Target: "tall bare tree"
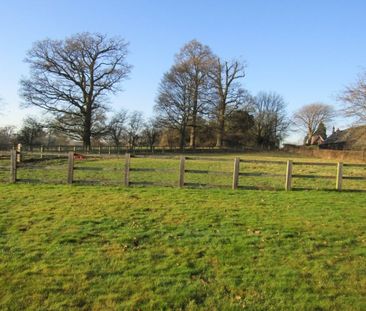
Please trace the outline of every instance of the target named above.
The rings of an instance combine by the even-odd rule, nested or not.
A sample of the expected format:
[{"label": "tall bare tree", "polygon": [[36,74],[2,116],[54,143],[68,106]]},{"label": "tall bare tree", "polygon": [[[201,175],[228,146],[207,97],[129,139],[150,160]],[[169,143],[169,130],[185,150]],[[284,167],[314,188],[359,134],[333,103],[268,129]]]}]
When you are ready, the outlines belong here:
[{"label": "tall bare tree", "polygon": [[222,147],[225,133],[225,122],[227,117],[245,103],[247,92],[241,87],[240,80],[245,77],[245,68],[244,64],[236,60],[230,61],[224,61],[218,58],[213,61],[209,75],[212,81],[214,91],[215,95],[212,99],[213,113],[217,122],[217,126],[216,147]]},{"label": "tall bare tree", "polygon": [[286,105],[283,97],[278,94],[270,92],[260,92],[253,98],[253,111],[254,121],[253,132],[257,145],[263,148],[274,148],[279,147],[280,142],[284,138],[290,122],[287,117],[286,109]]},{"label": "tall bare tree", "polygon": [[58,130],[62,131],[72,137],[78,137],[82,140],[85,147],[89,150],[91,142],[91,137],[100,135],[105,129],[98,125],[108,107],[105,104],[108,94],[120,91],[120,82],[128,76],[131,67],[126,63],[127,45],[122,38],[108,38],[103,34],[80,33],[63,40],[52,40],[48,39],[36,42],[29,51],[25,60],[30,66],[30,77],[21,81],[21,94],[24,100],[24,105],[29,106],[33,105],[46,110],[55,116]]},{"label": "tall bare tree", "polygon": [[333,119],[334,115],[334,108],[330,105],[322,103],[313,103],[304,106],[294,113],[293,117],[293,121],[296,126],[306,132],[306,140],[310,139],[314,135],[321,124],[325,124],[329,122]]},{"label": "tall bare tree", "polygon": [[191,79],[185,68],[180,65],[173,65],[169,72],[165,73],[158,90],[158,95],[154,109],[158,116],[159,122],[164,128],[172,128],[178,130],[180,138],[179,140],[180,150],[185,149],[186,133],[192,113],[193,108],[191,92]]},{"label": "tall bare tree", "polygon": [[346,116],[356,118],[359,123],[366,123],[366,72],[362,73],[364,74],[360,74],[356,82],[346,87],[342,94],[339,96],[339,100],[340,100],[346,104],[346,107],[344,108],[344,112]]},{"label": "tall bare tree", "polygon": [[128,116],[127,115],[127,111],[123,109],[121,109],[121,110],[114,114],[109,122],[108,127],[108,134],[107,134],[117,148],[121,146],[121,141],[126,134],[127,128],[126,130]]},{"label": "tall bare tree", "polygon": [[157,144],[161,134],[161,129],[157,120],[151,119],[143,125],[145,126],[144,127],[142,133],[142,137],[143,141],[150,149],[150,151],[153,151],[156,144]]},{"label": "tall bare tree", "polygon": [[44,124],[42,123],[34,117],[27,117],[23,122],[23,124],[17,136],[18,141],[25,145],[29,146],[30,150],[33,150],[34,144],[39,143],[41,143],[41,139],[45,137],[46,136],[46,132],[44,130]]},{"label": "tall bare tree", "polygon": [[11,143],[12,145],[15,141],[15,126],[7,125],[9,126],[0,127],[0,148],[6,146],[7,149]]},{"label": "tall bare tree", "polygon": [[137,146],[138,141],[141,136],[142,131],[144,126],[144,122],[143,113],[139,111],[133,111],[129,116],[126,129],[127,129],[127,133],[129,146],[132,150],[133,149]]},{"label": "tall bare tree", "polygon": [[176,62],[187,74],[189,78],[189,90],[191,99],[192,107],[190,122],[191,133],[190,134],[190,147],[194,148],[196,147],[197,131],[197,118],[204,108],[207,103],[207,96],[209,88],[209,82],[208,75],[213,59],[213,55],[211,50],[208,46],[204,45],[196,40],[192,40],[183,46],[179,53],[176,56]]}]

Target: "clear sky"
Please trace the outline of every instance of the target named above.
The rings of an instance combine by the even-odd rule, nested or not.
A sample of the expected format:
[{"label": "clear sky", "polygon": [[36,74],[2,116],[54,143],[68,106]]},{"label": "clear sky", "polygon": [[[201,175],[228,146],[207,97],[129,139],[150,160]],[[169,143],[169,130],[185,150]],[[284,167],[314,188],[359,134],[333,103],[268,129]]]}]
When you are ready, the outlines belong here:
[{"label": "clear sky", "polygon": [[[0,126],[8,124],[20,125],[24,116],[40,114],[39,110],[19,108],[21,100],[18,95],[19,79],[28,74],[28,65],[23,62],[26,52],[35,41],[47,38],[62,39],[74,33],[87,31],[104,33],[112,36],[118,35],[130,42],[128,62],[134,66],[129,79],[123,85],[124,91],[111,99],[112,109],[124,107],[130,110],[141,110],[148,116],[152,115],[158,84],[163,74],[172,64],[174,56],[187,41],[196,39],[210,46],[215,53],[225,58],[241,58],[247,62],[247,75],[243,84],[253,95],[261,90],[278,92],[286,99],[289,114],[303,105],[317,101],[337,105],[336,95],[347,85],[353,82],[366,65],[366,42],[365,38],[366,22],[366,1],[346,0],[255,0],[228,0],[222,1],[194,0],[177,1],[159,0],[102,1],[90,0],[1,0],[0,5],[0,96],[3,100],[0,113]],[[339,119],[334,125],[342,127],[348,123]],[[289,138],[295,141],[296,135],[292,134]]]}]

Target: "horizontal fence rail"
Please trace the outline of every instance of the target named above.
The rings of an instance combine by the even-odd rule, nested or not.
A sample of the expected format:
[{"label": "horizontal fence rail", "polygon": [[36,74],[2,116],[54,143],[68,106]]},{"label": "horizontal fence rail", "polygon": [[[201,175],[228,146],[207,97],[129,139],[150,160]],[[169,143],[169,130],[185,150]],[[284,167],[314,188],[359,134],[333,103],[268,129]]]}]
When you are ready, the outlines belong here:
[{"label": "horizontal fence rail", "polygon": [[[100,179],[92,180],[80,179],[82,180],[75,179],[74,175],[76,171],[85,172],[111,172],[117,174],[119,179],[110,183],[123,185],[127,187],[133,185],[167,185],[164,181],[164,177],[155,182],[150,180],[134,180],[134,174],[146,172],[154,174],[157,173],[172,174],[170,176],[176,176],[175,183],[170,185],[182,188],[186,186],[191,187],[201,186],[218,187],[224,187],[234,189],[248,188],[246,189],[257,188],[254,186],[243,183],[241,179],[246,177],[255,178],[283,178],[285,191],[289,191],[293,189],[293,179],[317,179],[334,180],[334,189],[338,191],[344,190],[343,185],[343,180],[354,180],[361,181],[366,180],[366,175],[362,176],[344,175],[344,167],[356,168],[361,167],[366,169],[366,164],[352,163],[305,162],[299,161],[241,159],[237,157],[233,159],[215,157],[182,156],[134,155],[126,153],[119,167],[87,166],[79,165],[79,160],[91,158],[87,155],[82,155],[81,159],[79,154],[70,151],[62,160],[66,162],[55,165],[48,164],[41,166],[42,161],[48,160],[44,157],[41,159],[37,158],[27,162],[26,155],[14,150],[10,150],[10,165],[5,165],[7,161],[3,158],[0,167],[0,172],[4,172],[9,171],[9,183],[24,182],[43,182],[42,179],[26,178],[18,178],[18,174],[23,170],[60,171],[64,172],[65,178],[62,182],[67,184],[80,183],[102,183]],[[195,175],[216,176],[221,176],[227,180],[231,180],[231,182],[226,184],[218,184],[192,181],[188,181],[186,177]],[[164,160],[170,160],[177,164],[172,167],[163,167],[159,168],[149,167],[139,167],[138,164],[134,159],[147,159],[155,161]],[[189,163],[195,163],[197,167],[202,163],[208,161],[218,163],[222,162],[230,166],[232,162],[232,169],[228,170],[223,170],[200,168],[190,168]],[[334,168],[334,175],[328,173],[325,175],[301,173],[303,167],[318,167],[320,166]],[[276,166],[284,173],[272,172],[265,172],[261,171],[261,166],[272,167]],[[254,164],[259,166],[256,171],[246,171],[246,164]],[[294,173],[294,167],[299,168],[298,172]],[[59,183],[61,180],[52,180],[51,182]],[[52,153],[51,157],[47,159],[52,159]]]},{"label": "horizontal fence rail", "polygon": [[24,145],[20,144],[10,145],[0,145],[0,155],[8,155],[11,149],[27,153],[39,154],[40,156],[48,154],[60,154],[67,155],[68,152],[83,153],[95,155],[124,155],[125,153],[140,154],[163,154],[192,153],[220,153],[237,152],[261,150],[262,149],[254,148],[249,146],[231,147],[202,146],[198,146],[194,148],[187,146],[182,149],[177,146],[155,146],[139,145],[135,146],[123,145],[118,146],[102,143],[99,145],[94,145],[87,149],[81,145]]}]

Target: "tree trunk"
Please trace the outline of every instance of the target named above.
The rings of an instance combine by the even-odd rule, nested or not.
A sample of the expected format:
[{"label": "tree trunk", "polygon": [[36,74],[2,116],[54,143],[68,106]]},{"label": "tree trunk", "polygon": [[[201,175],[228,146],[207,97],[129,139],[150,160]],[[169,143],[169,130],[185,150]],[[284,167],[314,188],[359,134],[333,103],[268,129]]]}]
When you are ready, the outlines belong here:
[{"label": "tree trunk", "polygon": [[223,138],[224,134],[221,128],[220,128],[217,133],[216,142],[216,147],[222,148],[223,146]]},{"label": "tree trunk", "polygon": [[87,114],[85,117],[84,127],[83,136],[83,144],[85,151],[90,151],[91,143],[91,114]]},{"label": "tree trunk", "polygon": [[194,91],[193,103],[192,118],[192,122],[191,127],[192,125],[190,136],[190,147],[193,149],[197,148],[196,147],[196,126],[198,110],[198,86],[196,82],[196,87]]},{"label": "tree trunk", "polygon": [[223,147],[223,140],[225,132],[225,111],[222,107],[219,112],[218,123],[217,139],[216,143],[216,147]]},{"label": "tree trunk", "polygon": [[189,146],[193,149],[197,148],[196,147],[196,130],[197,116],[197,112],[195,109],[192,113],[191,127],[190,136],[190,142]]},{"label": "tree trunk", "polygon": [[182,129],[181,127],[180,136],[180,150],[183,151],[185,146],[185,144],[186,130],[185,125]]},{"label": "tree trunk", "polygon": [[196,116],[193,116],[192,119],[192,123],[190,135],[190,147],[193,149],[197,148],[196,147]]}]

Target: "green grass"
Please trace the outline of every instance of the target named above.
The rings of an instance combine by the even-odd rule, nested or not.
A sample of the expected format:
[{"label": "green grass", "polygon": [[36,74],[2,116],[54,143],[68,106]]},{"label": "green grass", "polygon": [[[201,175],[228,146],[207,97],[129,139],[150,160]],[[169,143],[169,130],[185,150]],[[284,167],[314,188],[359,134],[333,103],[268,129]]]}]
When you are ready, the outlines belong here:
[{"label": "green grass", "polygon": [[182,310],[366,310],[365,220],[366,210],[364,193],[325,191],[239,191],[208,189],[181,189],[156,187],[132,188],[101,186],[35,185],[0,185],[0,310],[153,310],[167,309]]},{"label": "green grass", "polygon": [[[186,170],[202,170],[226,172],[230,175],[199,174],[185,173],[185,183],[194,184],[199,187],[230,187],[232,183],[233,158],[237,156],[245,160],[269,160],[284,161],[284,164],[254,163],[240,163],[240,172],[247,173],[265,173],[282,175],[277,177],[263,177],[239,176],[239,186],[244,188],[277,189],[284,189],[286,166],[285,160],[291,159],[295,161],[316,162],[333,162],[334,166],[297,165],[293,166],[293,174],[334,176],[330,179],[293,178],[293,187],[298,188],[331,190],[335,188],[336,172],[336,161],[300,157],[292,154],[276,153],[247,153],[243,154],[230,154],[212,155],[216,158],[231,159],[225,162],[200,160],[186,160]],[[91,159],[75,161],[75,166],[83,168],[90,167],[102,167],[105,171],[95,171],[75,170],[74,177],[76,183],[84,181],[105,184],[123,184],[124,174],[124,157],[116,158]],[[174,159],[131,158],[131,168],[144,168],[167,169],[170,171],[160,172],[145,172],[131,171],[130,180],[134,183],[152,182],[174,187],[178,185],[179,155]],[[41,182],[58,183],[67,183],[67,158],[56,159],[39,162],[27,163],[18,170],[18,178],[22,180],[36,179]],[[366,190],[366,180],[344,180],[343,182],[343,189],[356,190]],[[360,167],[352,167],[344,166],[344,176],[361,176],[366,177],[366,166]],[[0,171],[0,183],[9,180],[9,168],[4,171]],[[34,170],[30,168],[34,165],[51,168],[51,170],[38,169]],[[3,160],[0,165],[9,165],[8,161]]]}]

